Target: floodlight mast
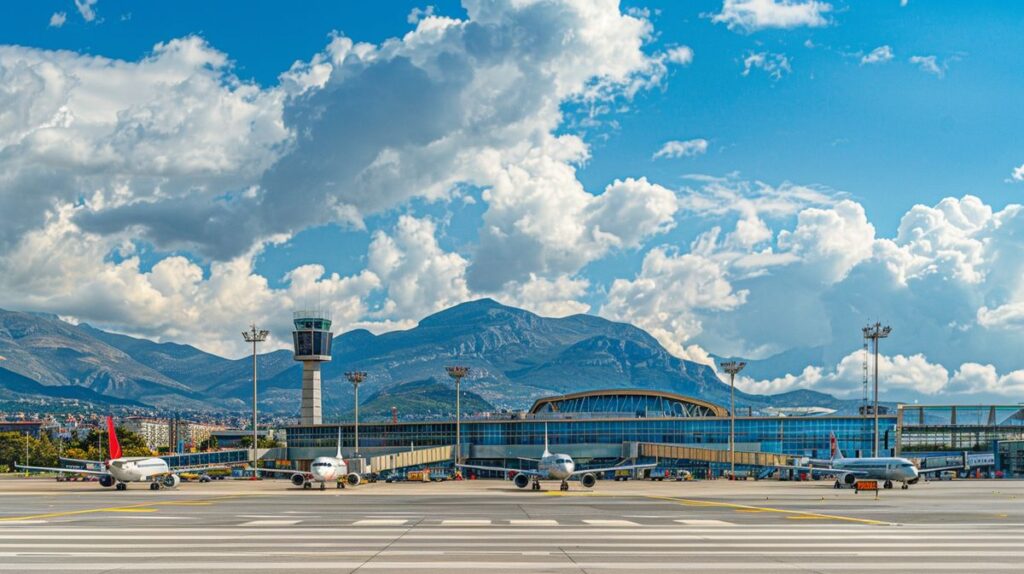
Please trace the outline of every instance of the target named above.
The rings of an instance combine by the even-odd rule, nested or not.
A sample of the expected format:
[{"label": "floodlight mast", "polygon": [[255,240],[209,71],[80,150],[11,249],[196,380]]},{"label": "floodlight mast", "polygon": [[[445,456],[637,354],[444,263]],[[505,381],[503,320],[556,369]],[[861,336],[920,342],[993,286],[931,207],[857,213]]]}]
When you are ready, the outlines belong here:
[{"label": "floodlight mast", "polygon": [[873,444],[873,456],[877,458],[879,450],[879,343],[880,339],[888,337],[891,332],[891,326],[882,326],[879,321],[874,324],[862,328],[863,338],[873,340],[874,352],[874,379],[873,402],[873,419],[874,423]]},{"label": "floodlight mast", "polygon": [[735,480],[735,381],[735,376],[745,367],[746,363],[742,362],[729,361],[719,364],[730,376],[730,425],[729,446],[731,466],[731,479]]},{"label": "floodlight mast", "polygon": [[264,342],[268,338],[270,331],[256,328],[255,324],[251,324],[250,330],[242,332],[243,337],[246,342],[252,343],[253,349],[252,375],[253,385],[253,436],[252,440],[253,456],[253,480],[258,479],[258,436],[257,431],[258,427],[257,408],[257,343]]},{"label": "floodlight mast", "polygon": [[346,372],[345,376],[348,381],[353,384],[354,390],[354,442],[355,456],[359,458],[359,400],[358,389],[360,384],[364,381],[367,376],[367,372],[355,371],[350,372]]},{"label": "floodlight mast", "polygon": [[461,366],[445,366],[448,376],[455,380],[456,392],[456,445],[455,464],[461,463],[461,397],[460,386],[462,378],[468,375],[469,371],[469,367]]}]

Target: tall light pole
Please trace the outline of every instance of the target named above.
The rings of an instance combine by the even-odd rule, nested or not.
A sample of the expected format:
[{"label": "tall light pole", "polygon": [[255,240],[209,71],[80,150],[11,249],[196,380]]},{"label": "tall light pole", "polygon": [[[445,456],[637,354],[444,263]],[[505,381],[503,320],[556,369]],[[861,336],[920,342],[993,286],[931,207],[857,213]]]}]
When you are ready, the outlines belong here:
[{"label": "tall light pole", "polygon": [[740,362],[730,361],[719,364],[730,376],[730,385],[731,389],[730,398],[730,431],[729,444],[731,467],[731,478],[735,480],[735,381],[735,375],[745,367],[746,362]]},{"label": "tall light pole", "polygon": [[461,396],[460,389],[460,385],[462,378],[468,375],[469,368],[464,366],[447,366],[446,369],[448,375],[455,380],[456,392],[456,446],[455,463],[458,464],[461,462],[461,410],[460,402]]},{"label": "tall light pole", "polygon": [[253,359],[252,366],[253,372],[252,376],[253,384],[253,436],[252,440],[253,456],[253,480],[258,479],[258,436],[257,431],[258,427],[257,408],[257,343],[266,341],[269,334],[269,330],[259,330],[252,323],[249,330],[242,333],[244,341],[252,343],[253,349],[252,357]]},{"label": "tall light pole", "polygon": [[874,430],[873,437],[873,456],[877,458],[879,449],[879,340],[888,337],[891,332],[891,327],[887,326],[882,326],[878,321],[873,325],[866,326],[862,330],[865,339],[872,339],[874,348],[874,375],[873,408]]},{"label": "tall light pole", "polygon": [[354,390],[354,401],[355,405],[354,418],[354,443],[355,453],[358,458],[359,454],[359,400],[358,389],[360,384],[366,379],[367,372],[354,371],[352,372],[346,372],[345,376],[348,381],[353,384]]}]

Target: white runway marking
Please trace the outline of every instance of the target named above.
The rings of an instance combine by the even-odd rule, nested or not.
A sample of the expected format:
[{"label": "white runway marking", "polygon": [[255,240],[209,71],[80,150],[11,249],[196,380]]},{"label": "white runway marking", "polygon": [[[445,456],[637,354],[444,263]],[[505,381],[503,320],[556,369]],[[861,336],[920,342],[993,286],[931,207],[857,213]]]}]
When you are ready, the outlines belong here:
[{"label": "white runway marking", "polygon": [[542,519],[510,519],[510,524],[514,526],[558,526],[558,520]]},{"label": "white runway marking", "polygon": [[405,519],[364,519],[355,521],[353,525],[356,526],[399,526],[404,525],[409,521]]},{"label": "white runway marking", "polygon": [[582,521],[588,525],[610,527],[624,527],[639,526],[639,524],[635,522],[626,520],[600,519],[585,519]]},{"label": "white runway marking", "polygon": [[[1019,572],[1024,550],[1018,542],[1024,538],[1024,529],[990,524],[965,533],[958,525],[890,527],[856,526],[841,524],[738,524],[694,526],[684,524],[609,526],[627,520],[592,519],[556,530],[526,529],[505,523],[458,527],[483,520],[466,518],[400,528],[354,529],[299,526],[256,529],[237,526],[118,527],[96,530],[49,525],[35,526],[0,525],[0,573],[49,571],[100,572],[110,569],[111,560],[142,560],[153,570],[180,572],[235,570],[291,570],[310,563],[326,570],[409,571],[490,571],[611,572],[638,571],[679,572],[679,564],[716,574],[739,571],[761,573],[818,571],[831,574],[931,572]],[[555,520],[519,519],[519,523],[551,525]]]},{"label": "white runway marking", "polygon": [[441,524],[444,526],[488,526],[492,524],[492,521],[488,519],[452,519],[448,520],[443,520]]},{"label": "white runway marking", "polygon": [[174,516],[161,516],[139,515],[127,515],[125,516],[121,516],[120,519],[135,520],[194,520],[194,517]]},{"label": "white runway marking", "polygon": [[294,519],[296,520],[286,519],[282,520],[255,520],[241,524],[241,526],[291,526],[299,523],[302,520]]},{"label": "white runway marking", "polygon": [[719,520],[709,520],[687,519],[676,519],[674,522],[692,526],[735,526],[735,524],[730,522]]}]

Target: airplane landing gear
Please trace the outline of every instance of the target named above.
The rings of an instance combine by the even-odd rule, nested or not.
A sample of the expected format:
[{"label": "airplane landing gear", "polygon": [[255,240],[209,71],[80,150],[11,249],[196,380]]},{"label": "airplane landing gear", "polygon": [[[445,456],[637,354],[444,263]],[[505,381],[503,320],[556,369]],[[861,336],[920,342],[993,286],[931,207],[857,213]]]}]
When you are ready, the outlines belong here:
[{"label": "airplane landing gear", "polygon": [[326,489],[326,484],[325,482],[321,482],[320,485],[320,490],[323,491]]},{"label": "airplane landing gear", "polygon": [[532,484],[532,490],[540,490],[540,481],[535,479]]},{"label": "airplane landing gear", "polygon": [[303,488],[306,489],[311,489],[312,487],[311,483],[307,481],[303,484]]},{"label": "airplane landing gear", "polygon": [[836,480],[833,487],[835,489],[841,489],[842,487],[842,485],[840,481],[838,480]]},{"label": "airplane landing gear", "polygon": [[907,483],[903,483],[901,487],[902,490],[907,490],[909,489],[909,485]]},{"label": "airplane landing gear", "polygon": [[161,485],[157,482],[152,482],[150,485],[150,490],[159,490],[160,486]]},{"label": "airplane landing gear", "polygon": [[886,480],[883,485],[885,489],[891,489],[893,488],[893,484],[891,480]]},{"label": "airplane landing gear", "polygon": [[563,491],[567,491],[569,490],[569,486],[567,482],[563,481],[560,486],[560,490]]},{"label": "airplane landing gear", "polygon": [[124,483],[119,483],[121,482],[117,483],[115,487],[117,491],[122,491],[126,490],[126,484]]},{"label": "airplane landing gear", "polygon": [[336,488],[339,489],[344,489],[344,483],[340,481],[336,483]]}]

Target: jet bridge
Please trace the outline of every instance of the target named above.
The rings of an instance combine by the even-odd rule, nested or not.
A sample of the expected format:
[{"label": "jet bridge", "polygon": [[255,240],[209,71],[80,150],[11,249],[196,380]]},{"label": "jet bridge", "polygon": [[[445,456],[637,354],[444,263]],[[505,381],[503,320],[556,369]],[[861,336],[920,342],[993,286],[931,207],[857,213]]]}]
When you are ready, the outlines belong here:
[{"label": "jet bridge", "polygon": [[[663,459],[674,459],[727,464],[731,463],[729,450],[723,449],[712,449],[692,446],[656,443],[638,443],[639,456]],[[735,461],[736,465],[771,467],[786,466],[791,457],[783,454],[761,452],[735,451]]]},{"label": "jet bridge", "polygon": [[375,472],[379,472],[401,468],[425,465],[449,461],[453,461],[455,449],[453,445],[413,450],[409,450],[375,456],[370,458],[370,466]]}]

